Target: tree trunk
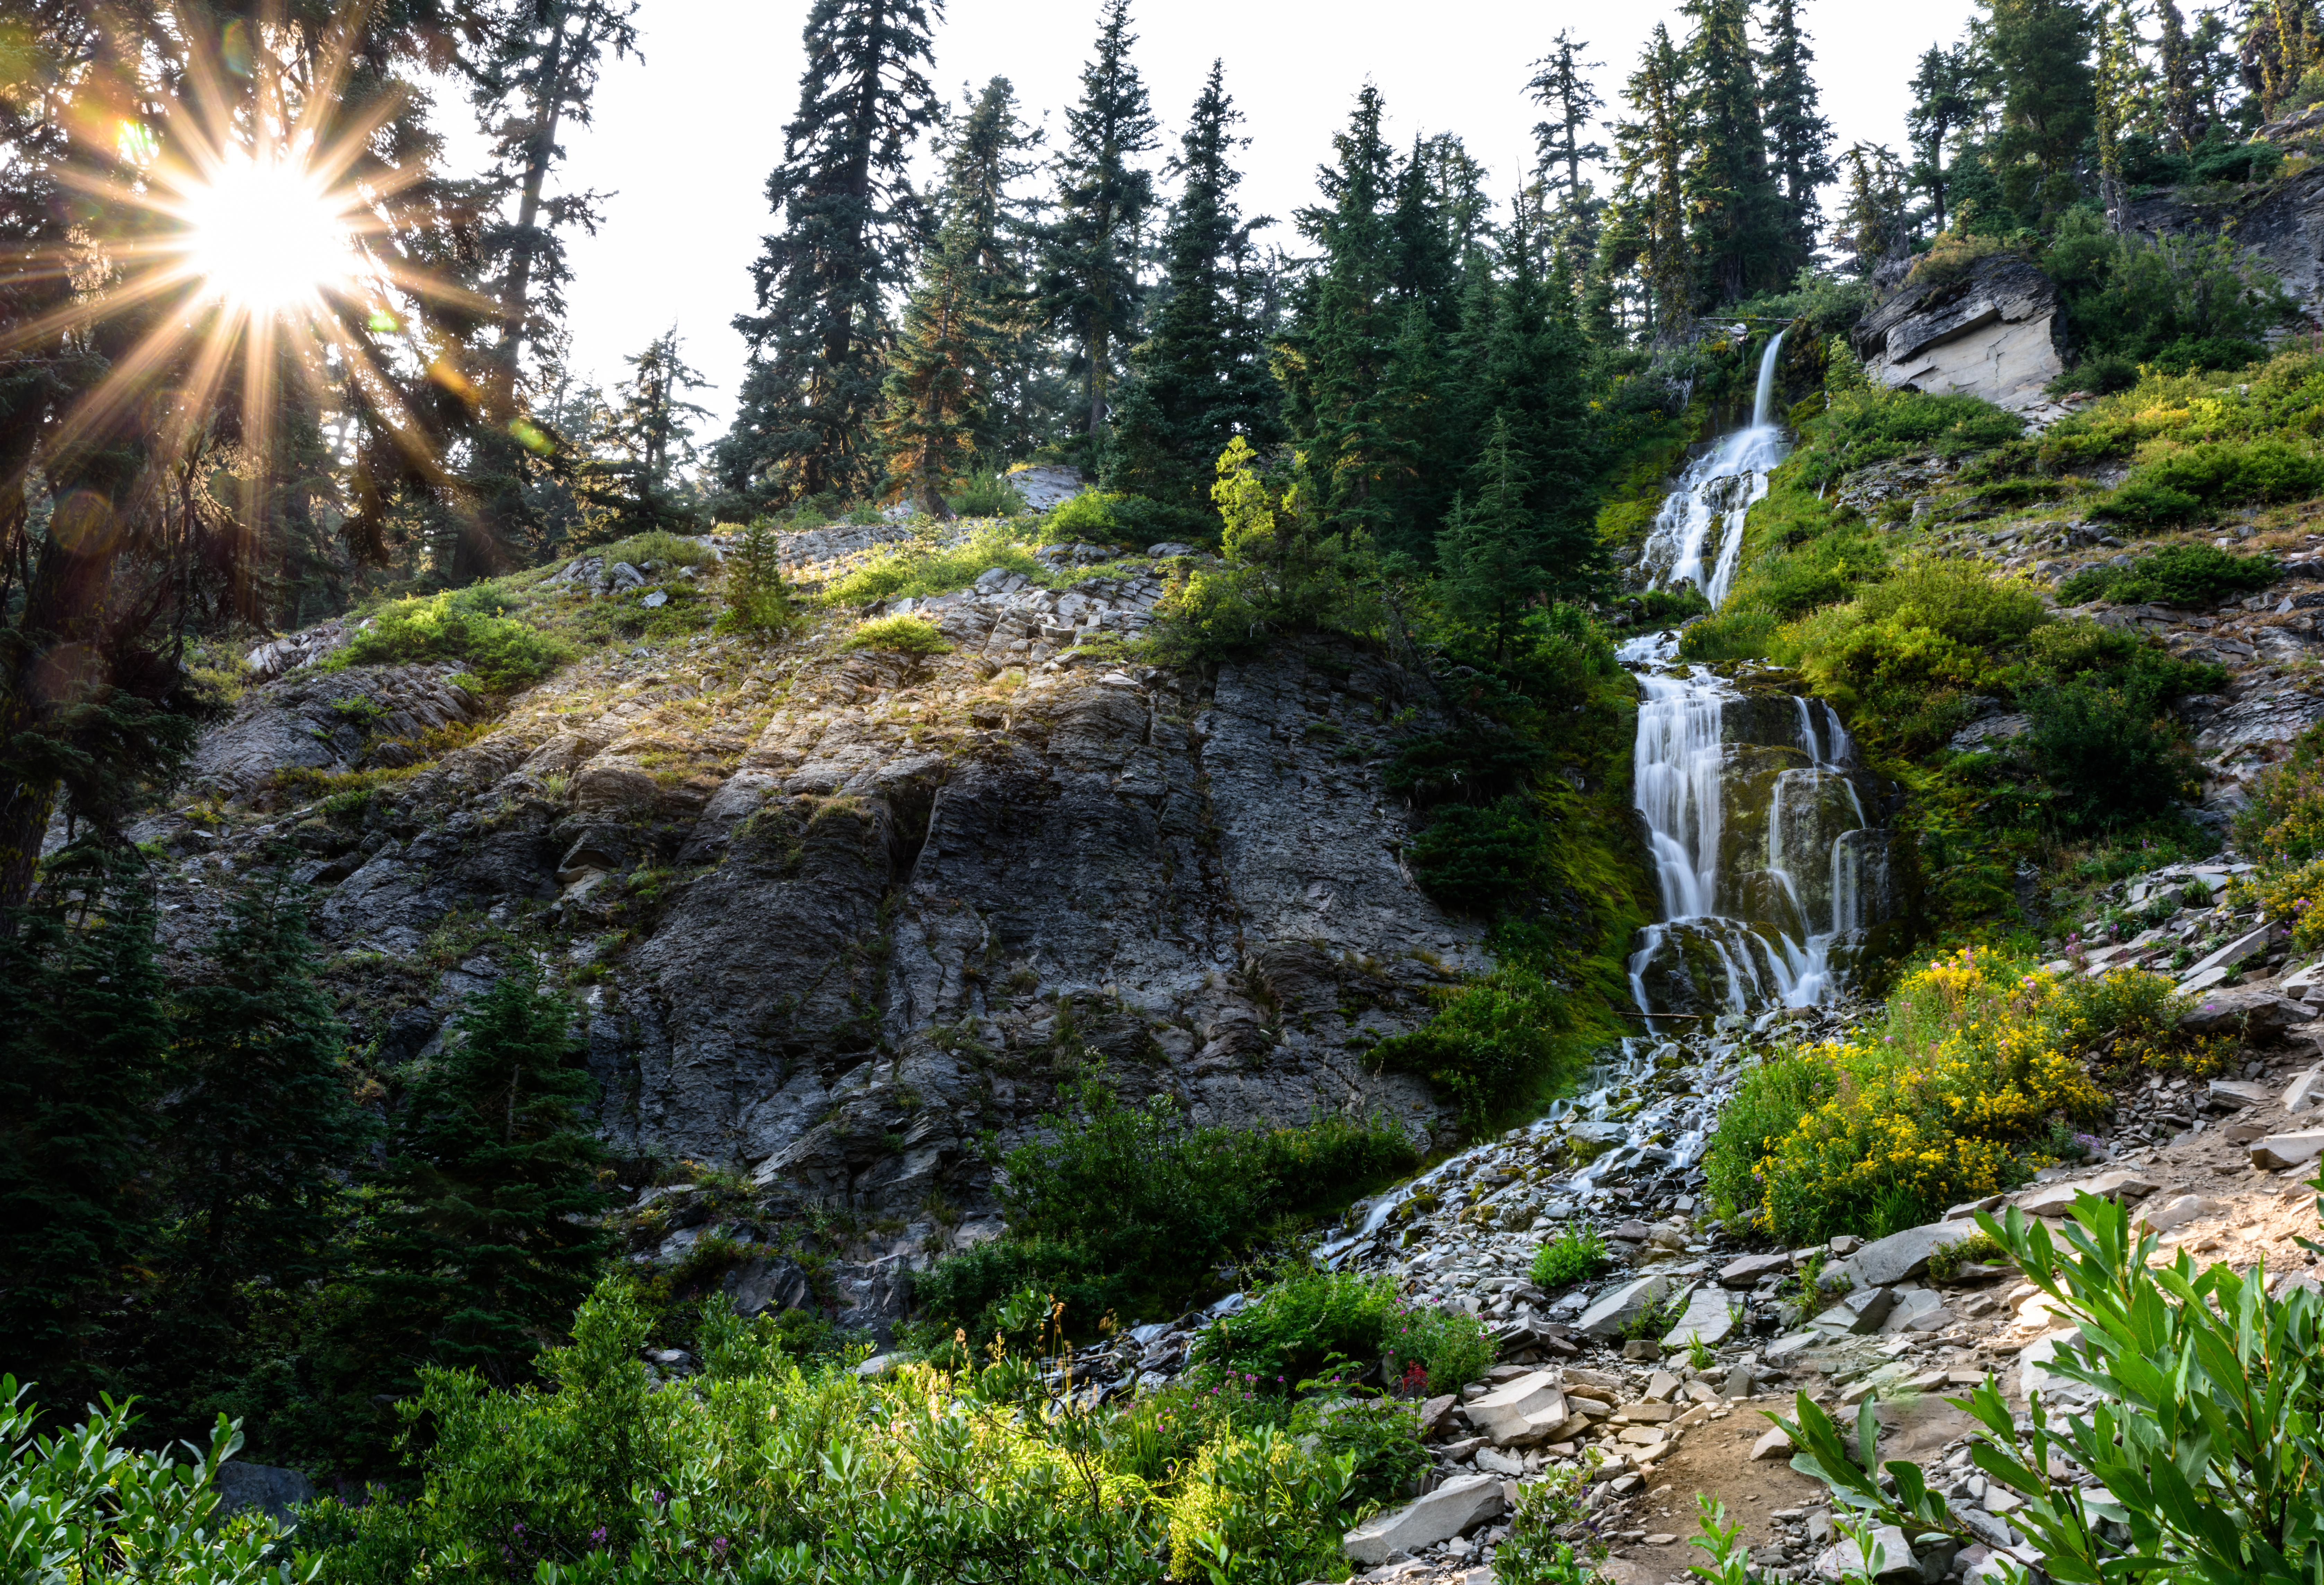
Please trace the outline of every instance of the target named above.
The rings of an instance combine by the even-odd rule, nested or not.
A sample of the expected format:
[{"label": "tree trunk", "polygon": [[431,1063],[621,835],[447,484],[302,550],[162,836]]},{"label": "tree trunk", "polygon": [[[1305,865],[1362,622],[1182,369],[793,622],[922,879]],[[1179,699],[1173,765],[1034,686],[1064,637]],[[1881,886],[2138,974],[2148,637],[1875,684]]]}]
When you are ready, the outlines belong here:
[{"label": "tree trunk", "polygon": [[535,248],[532,232],[538,221],[548,168],[551,160],[564,94],[566,27],[561,16],[543,68],[543,89],[534,106],[534,123],[530,137],[517,220],[518,238],[501,299],[501,336],[496,349],[493,392],[495,418],[512,416]]}]

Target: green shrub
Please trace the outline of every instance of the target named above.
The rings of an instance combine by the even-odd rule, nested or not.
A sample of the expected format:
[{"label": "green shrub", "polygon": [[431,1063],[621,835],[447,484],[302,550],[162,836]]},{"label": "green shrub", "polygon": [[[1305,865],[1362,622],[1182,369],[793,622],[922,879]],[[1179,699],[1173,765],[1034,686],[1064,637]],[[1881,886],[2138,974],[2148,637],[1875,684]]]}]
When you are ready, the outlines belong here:
[{"label": "green shrub", "polygon": [[1056,573],[1033,555],[1019,529],[1007,524],[992,524],[954,544],[940,547],[923,539],[902,541],[870,556],[851,571],[829,583],[818,596],[824,604],[836,606],[860,605],[902,596],[921,597],[966,588],[984,571],[997,567],[1019,574],[1037,583],[1054,583]]},{"label": "green shrub", "polygon": [[2238,555],[2206,543],[2175,543],[2153,550],[2126,566],[2102,566],[2087,568],[2058,585],[2058,597],[2062,604],[2078,604],[2102,599],[2126,604],[2160,603],[2190,606],[2209,604],[2264,588],[2275,580],[2280,567],[2271,557]]},{"label": "green shrub", "polygon": [[1432,1396],[1447,1394],[1482,1378],[1492,1364],[1498,1349],[1490,1332],[1480,1318],[1464,1311],[1423,1306],[1399,1307],[1389,1320],[1384,1338],[1389,1365],[1407,1385],[1417,1385]]},{"label": "green shrub", "polygon": [[1517,793],[1483,807],[1462,804],[1443,806],[1409,845],[1408,857],[1416,880],[1429,895],[1451,908],[1487,916],[1531,891],[1538,876],[1547,832],[1536,802],[1528,796]]},{"label": "green shrub", "polygon": [[1407,1486],[1429,1468],[1432,1461],[1420,1435],[1417,1404],[1386,1396],[1358,1396],[1344,1391],[1328,1388],[1304,1397],[1293,1407],[1286,1431],[1296,1441],[1312,1442],[1315,1451],[1326,1461],[1353,1461],[1352,1496],[1360,1502],[1390,1503],[1399,1497]]},{"label": "green shrub", "polygon": [[1832,392],[1820,431],[1803,453],[1799,476],[1810,488],[1824,484],[1843,474],[1889,458],[1925,452],[1953,458],[1999,446],[2020,437],[2024,426],[2017,417],[1978,398],[1868,387]]},{"label": "green shrub", "polygon": [[491,693],[513,693],[542,678],[573,657],[570,645],[525,622],[506,616],[503,594],[494,585],[482,584],[467,589],[393,602],[381,607],[345,646],[318,664],[326,671],[357,666],[405,664],[449,660],[459,664]]},{"label": "green shrub", "polygon": [[2252,783],[2248,805],[2238,814],[2235,839],[2241,849],[2261,861],[2281,864],[2301,864],[2324,854],[2324,726],[2312,726],[2297,738],[2284,760],[2263,769]]},{"label": "green shrub", "polygon": [[1594,1225],[1578,1221],[1571,1224],[1558,1239],[1543,1243],[1536,1250],[1531,1267],[1532,1281],[1545,1291],[1564,1286],[1595,1276],[1607,1262],[1609,1251]]},{"label": "green shrub", "polygon": [[902,614],[866,621],[859,623],[840,644],[843,650],[874,648],[922,656],[949,653],[952,648],[936,624],[915,615]]},{"label": "green shrub", "polygon": [[745,632],[765,639],[780,638],[800,622],[782,577],[775,530],[763,518],[747,526],[725,565],[724,596],[726,608],[718,623],[720,631]]},{"label": "green shrub", "polygon": [[1093,489],[1084,491],[1059,503],[1047,515],[1046,530],[1051,543],[1079,539],[1104,543],[1112,541],[1121,530],[1116,509],[1125,498],[1119,494]]},{"label": "green shrub", "polygon": [[662,567],[702,567],[715,563],[716,552],[702,539],[655,529],[600,547],[590,548],[587,554],[602,557],[607,566],[622,561],[641,567],[650,562]]},{"label": "green shrub", "polygon": [[2110,687],[2077,680],[2034,690],[2021,700],[2032,724],[2024,742],[2056,796],[2052,815],[2069,830],[2098,832],[2159,816],[2192,789],[2199,778],[2198,767],[2179,727],[2163,714],[2151,687]]},{"label": "green shrub", "polygon": [[1679,654],[1690,661],[1711,662],[1759,659],[1766,655],[1768,644],[1784,620],[1772,611],[1737,608],[1732,602],[1722,612],[1690,624],[1681,638]]},{"label": "green shrub", "polygon": [[1504,962],[1497,970],[1445,993],[1441,1011],[1424,1027],[1382,1040],[1373,1050],[1374,1060],[1384,1066],[1420,1074],[1443,1093],[1457,1101],[1472,1129],[1507,1113],[1544,1081],[1554,1078],[1563,1048],[1558,1036],[1572,1027],[1567,997],[1538,971],[1527,964]]},{"label": "green shrub", "polygon": [[1931,1278],[1939,1283],[1950,1281],[1967,1265],[1998,1261],[2006,1258],[2006,1252],[2002,1245],[1987,1234],[1980,1232],[1968,1238],[1939,1247],[1931,1256],[1928,1268]]},{"label": "green shrub", "polygon": [[974,473],[966,479],[948,503],[956,514],[964,518],[994,517],[1015,517],[1024,514],[1028,509],[1022,495],[1005,479],[988,470]]},{"label": "green shrub", "polygon": [[[2023,1419],[1989,1376],[1960,1403],[1977,1424],[1969,1455],[1987,1481],[2010,1494],[2009,1522],[2040,1553],[2051,1579],[2147,1582],[2179,1579],[2291,1585],[2324,1571],[2324,1462],[2307,1454],[2312,1427],[2324,1418],[2324,1377],[2311,1366],[2324,1344],[2324,1301],[2311,1283],[2271,1286],[2268,1271],[2219,1265],[2200,1269],[2188,1250],[2163,1264],[2154,1236],[2134,1233],[2128,1209],[2079,1193],[2061,1238],[2013,1206],[2004,1221],[1978,1219],[2074,1329],[2044,1368],[2094,1390],[2087,1408],[2043,1392]],[[1799,1454],[1794,1461],[1868,1522],[1973,1544],[1978,1538],[1914,1463],[1902,1459],[1879,1466],[1872,1398],[1863,1400],[1853,1445],[1824,1410],[1802,1393],[1785,1426]]]},{"label": "green shrub", "polygon": [[2246,441],[2208,441],[2174,449],[2139,465],[2113,494],[2092,508],[2092,515],[2151,527],[2184,521],[2208,510],[2243,502],[2301,501],[2324,493],[2324,456],[2296,447],[2278,438],[2267,437]]},{"label": "green shrub", "polygon": [[1268,1288],[1239,1313],[1213,1322],[1197,1341],[1190,1356],[1196,1363],[1214,1366],[1250,1382],[1258,1391],[1288,1395],[1306,1381],[1335,1373],[1348,1380],[1381,1360],[1396,1302],[1393,1278],[1310,1270]]}]

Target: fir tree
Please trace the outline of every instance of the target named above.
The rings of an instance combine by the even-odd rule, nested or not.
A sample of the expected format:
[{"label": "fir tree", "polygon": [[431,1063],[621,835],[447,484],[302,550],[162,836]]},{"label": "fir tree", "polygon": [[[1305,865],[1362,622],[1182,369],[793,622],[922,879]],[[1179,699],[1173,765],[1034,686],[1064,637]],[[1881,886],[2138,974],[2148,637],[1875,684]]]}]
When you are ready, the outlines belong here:
[{"label": "fir tree", "polygon": [[979,314],[987,332],[980,346],[983,398],[973,428],[976,451],[992,464],[1024,456],[1057,438],[1065,399],[1038,321],[1038,301],[1031,282],[1041,230],[1034,206],[1012,195],[1011,188],[1038,169],[1026,155],[1041,144],[1041,134],[1025,128],[1017,112],[1014,88],[1007,78],[995,77],[984,87],[946,144],[945,212],[968,240]]},{"label": "fir tree", "polygon": [[922,511],[937,520],[950,517],[942,492],[964,470],[974,453],[974,430],[983,402],[983,377],[991,361],[991,325],[986,320],[973,242],[956,210],[923,257],[919,281],[909,300],[885,388],[888,406],[878,429],[889,453],[889,477]]},{"label": "fir tree", "polygon": [[2121,158],[2123,138],[2135,111],[2137,85],[2137,41],[2133,28],[2128,0],[2098,0],[2094,21],[2098,47],[2093,85],[2101,205],[2111,226],[2120,229],[2125,194]]},{"label": "fir tree", "polygon": [[2183,153],[2191,149],[2203,134],[2197,122],[2197,57],[2187,33],[2183,14],[2173,0],[2155,0],[2155,11],[2160,25],[2158,60],[2162,80],[2163,119],[2168,144]]},{"label": "fir tree", "polygon": [[148,1173],[155,1159],[152,1106],[172,1077],[162,978],[154,961],[155,909],[145,880],[120,855],[69,849],[46,862],[41,894],[0,926],[0,1337],[7,1340],[8,1368],[23,1379],[39,1379],[56,1403],[84,1402],[100,1385],[119,1387],[92,1356],[99,1332],[115,1322],[120,1286],[147,1250],[158,1210]]},{"label": "fir tree", "polygon": [[1868,277],[1883,258],[1904,256],[1910,250],[1910,239],[1904,197],[1904,170],[1895,155],[1884,146],[1856,143],[1840,159],[1846,194],[1831,240],[1834,249],[1851,256],[1853,270]]},{"label": "fir tree", "polygon": [[1410,154],[1396,176],[1394,202],[1388,217],[1389,258],[1387,287],[1392,299],[1400,304],[1419,304],[1432,323],[1448,331],[1458,324],[1458,262],[1454,231],[1446,225],[1426,143],[1416,137]]},{"label": "fir tree", "polygon": [[879,404],[891,332],[887,301],[905,285],[920,207],[907,174],[911,143],[938,118],[936,99],[921,69],[931,59],[930,20],[942,18],[942,0],[815,0],[803,32],[807,60],[797,115],[786,129],[783,161],[768,179],[767,196],[783,230],[767,238],[752,272],[759,312],[734,319],[752,348],[733,429],[717,447],[717,473],[725,488],[756,499],[788,502],[812,496],[848,497],[870,491],[879,473],[867,444]]},{"label": "fir tree", "polygon": [[1787,282],[1783,222],[1776,187],[1768,171],[1759,94],[1748,33],[1748,0],[1690,0],[1685,9],[1697,23],[1689,51],[1692,92],[1688,106],[1693,145],[1683,180],[1700,276],[1711,301],[1731,301]]},{"label": "fir tree", "polygon": [[1104,434],[1117,362],[1134,340],[1139,305],[1139,262],[1142,228],[1153,199],[1153,173],[1136,163],[1137,157],[1156,148],[1158,124],[1151,114],[1148,93],[1130,55],[1129,0],[1104,0],[1095,56],[1083,69],[1081,101],[1065,113],[1066,136],[1057,159],[1057,217],[1046,239],[1042,292],[1048,319],[1069,335],[1076,349],[1072,371],[1081,375],[1089,444],[1094,455]]},{"label": "fir tree", "polygon": [[1979,0],[1988,13],[1980,35],[1998,88],[2000,128],[1991,145],[2008,202],[2018,210],[2047,218],[2071,204],[2077,196],[2077,161],[2093,134],[2095,97],[2090,60],[2092,41],[2089,14],[2077,0]]},{"label": "fir tree", "polygon": [[1506,413],[1496,413],[1482,452],[1471,471],[1471,491],[1457,497],[1438,539],[1437,551],[1447,604],[1459,618],[1489,632],[1493,659],[1501,659],[1526,612],[1551,584],[1539,525],[1531,504],[1534,485],[1527,462],[1512,437]]},{"label": "fir tree", "polygon": [[615,512],[626,533],[664,529],[690,533],[697,524],[697,512],[675,486],[677,469],[696,460],[694,420],[707,416],[705,408],[686,400],[684,393],[706,384],[701,375],[683,362],[680,339],[674,327],[625,360],[632,374],[614,388],[617,400],[602,436],[602,444],[622,459],[610,470],[617,486],[600,496]]},{"label": "fir tree", "polygon": [[1838,174],[1831,154],[1831,125],[1820,109],[1820,91],[1810,69],[1814,59],[1797,19],[1797,0],[1770,0],[1770,13],[1765,29],[1764,83],[1765,119],[1770,160],[1782,193],[1782,227],[1787,254],[1778,273],[1784,281],[1812,261],[1821,224],[1817,192]]},{"label": "fir tree", "polygon": [[1231,157],[1246,142],[1232,134],[1241,117],[1223,88],[1222,62],[1214,62],[1170,170],[1182,183],[1163,241],[1167,287],[1151,336],[1131,354],[1135,377],[1114,427],[1112,478],[1117,486],[1198,511],[1208,505],[1217,457],[1238,435],[1262,448],[1281,438],[1277,393],[1264,364],[1263,338],[1247,266],[1251,232],[1268,221],[1244,222],[1233,197],[1241,178]]},{"label": "fir tree", "polygon": [[359,1161],[370,1128],[352,1100],[344,1029],[313,977],[316,954],[305,924],[312,896],[280,868],[262,872],[237,891],[203,973],[171,997],[172,1092],[160,1110],[171,1218],[149,1258],[164,1283],[143,1326],[139,1385],[188,1433],[218,1411],[217,1396],[240,1404],[239,1379],[250,1373],[258,1313],[339,1270],[337,1203],[344,1175]]},{"label": "fir tree", "polygon": [[1586,74],[1603,64],[1578,59],[1590,46],[1563,29],[1554,38],[1551,53],[1535,63],[1536,72],[1526,90],[1549,115],[1535,125],[1535,180],[1541,190],[1540,210],[1547,225],[1545,234],[1577,278],[1597,253],[1599,217],[1604,207],[1582,172],[1584,163],[1604,161],[1609,152],[1604,144],[1585,139],[1584,131],[1605,106]]},{"label": "fir tree", "polygon": [[558,1332],[591,1282],[606,1244],[593,1217],[606,1203],[596,1183],[604,1155],[577,1110],[594,1086],[573,1063],[572,1009],[529,969],[510,973],[468,1004],[446,1046],[412,1078],[392,1126],[376,1207],[360,1251],[359,1303],[346,1343],[367,1360],[374,1379],[401,1378],[422,1360],[473,1368],[503,1385],[523,1374],[542,1340]]},{"label": "fir tree", "polygon": [[1685,61],[1663,24],[1657,23],[1638,67],[1626,83],[1625,100],[1636,118],[1617,124],[1616,138],[1630,223],[1619,245],[1645,264],[1645,318],[1662,336],[1674,336],[1691,319],[1692,309],[1692,257],[1686,228],[1685,157],[1689,129]]},{"label": "fir tree", "polygon": [[1980,110],[1976,68],[1965,45],[1956,44],[1949,51],[1932,45],[1921,58],[1911,86],[1914,103],[1906,119],[1916,157],[1911,171],[1914,184],[1929,198],[1933,231],[1941,232],[1947,228],[1950,173],[1946,161],[1947,143],[1973,124]]}]

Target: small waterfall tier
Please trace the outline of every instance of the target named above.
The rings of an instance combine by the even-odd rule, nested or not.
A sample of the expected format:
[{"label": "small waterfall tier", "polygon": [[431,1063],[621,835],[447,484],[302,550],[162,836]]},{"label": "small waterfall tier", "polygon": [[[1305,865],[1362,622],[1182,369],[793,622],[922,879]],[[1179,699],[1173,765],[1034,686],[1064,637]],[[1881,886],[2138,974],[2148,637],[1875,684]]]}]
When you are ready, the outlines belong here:
[{"label": "small waterfall tier", "polygon": [[1724,602],[1737,571],[1748,509],[1768,493],[1768,475],[1789,451],[1783,431],[1772,417],[1775,365],[1784,337],[1779,332],[1762,354],[1751,426],[1725,437],[1689,465],[1666,499],[1643,547],[1642,564],[1651,588],[1669,588],[1690,582],[1702,590],[1714,609]]},{"label": "small waterfall tier", "polygon": [[1675,660],[1675,636],[1664,632],[1630,641],[1620,657],[1637,675],[1642,695],[1634,759],[1634,801],[1648,834],[1659,895],[1661,920],[1645,929],[1629,964],[1634,996],[1646,1014],[1700,1014],[1818,1004],[1841,991],[1872,930],[1894,913],[1887,832],[1875,825],[1880,791],[1836,714],[1822,701],[1800,696],[1790,675],[1766,669],[1738,679]]}]

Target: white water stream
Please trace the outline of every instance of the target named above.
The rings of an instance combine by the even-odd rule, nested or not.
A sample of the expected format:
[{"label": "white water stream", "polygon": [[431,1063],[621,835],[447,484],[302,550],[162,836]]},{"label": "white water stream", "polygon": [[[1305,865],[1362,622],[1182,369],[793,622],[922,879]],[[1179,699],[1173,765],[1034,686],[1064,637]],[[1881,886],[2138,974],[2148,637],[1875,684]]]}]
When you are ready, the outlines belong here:
[{"label": "white water stream", "polygon": [[[1845,728],[1827,704],[1793,695],[1773,676],[1748,691],[1707,668],[1678,661],[1676,634],[1664,631],[1629,641],[1619,656],[1637,674],[1642,696],[1634,756],[1634,802],[1647,829],[1659,891],[1661,920],[1645,929],[1629,964],[1633,992],[1644,1012],[1694,1014],[1819,1004],[1840,989],[1849,956],[1882,909],[1886,847],[1872,829],[1856,781],[1859,762]],[[1768,472],[1785,456],[1785,440],[1770,416],[1780,334],[1763,354],[1751,426],[1723,438],[1682,474],[1647,540],[1646,560],[1660,587],[1692,581],[1718,606],[1732,581],[1748,507],[1766,494]]]}]

